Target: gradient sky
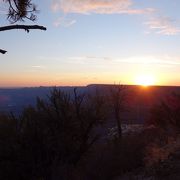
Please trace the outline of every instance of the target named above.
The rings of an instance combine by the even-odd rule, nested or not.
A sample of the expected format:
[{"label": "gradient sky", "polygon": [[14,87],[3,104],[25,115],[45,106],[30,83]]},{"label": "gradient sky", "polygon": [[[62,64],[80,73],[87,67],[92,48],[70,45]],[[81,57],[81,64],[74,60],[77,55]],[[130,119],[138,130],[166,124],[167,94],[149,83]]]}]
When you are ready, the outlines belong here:
[{"label": "gradient sky", "polygon": [[[47,31],[32,30],[29,34],[21,30],[6,31],[0,33],[0,48],[9,51],[6,55],[0,55],[0,87],[34,86],[85,85],[93,83],[111,83],[134,84],[137,76],[149,75],[155,77],[155,84],[160,85],[180,85],[180,1],[178,0],[46,0],[33,2],[37,3],[39,11],[37,22],[33,23],[26,21],[26,24],[37,24],[47,26]],[[0,25],[8,25],[9,23],[6,19],[5,13],[6,13],[2,0],[0,0]]]}]

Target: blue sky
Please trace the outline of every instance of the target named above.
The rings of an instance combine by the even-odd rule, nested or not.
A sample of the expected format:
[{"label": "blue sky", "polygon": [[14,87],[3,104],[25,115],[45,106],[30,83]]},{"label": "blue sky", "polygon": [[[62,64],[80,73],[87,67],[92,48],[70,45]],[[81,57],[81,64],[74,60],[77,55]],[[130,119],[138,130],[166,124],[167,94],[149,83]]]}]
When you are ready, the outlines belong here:
[{"label": "blue sky", "polygon": [[[28,21],[24,22],[27,24],[37,24],[47,26],[47,31],[32,30],[29,34],[21,30],[8,31],[0,33],[0,48],[8,50],[6,55],[0,55],[0,87],[28,86],[67,85],[86,85],[92,83],[112,83],[135,84],[138,76],[153,76],[155,84],[162,85],[180,85],[180,53],[179,49],[180,45],[180,15],[178,7],[180,7],[180,0],[169,0],[45,0],[36,2],[40,11],[37,21],[33,23]],[[6,9],[0,0],[0,25],[8,25],[9,23],[5,18]]]}]

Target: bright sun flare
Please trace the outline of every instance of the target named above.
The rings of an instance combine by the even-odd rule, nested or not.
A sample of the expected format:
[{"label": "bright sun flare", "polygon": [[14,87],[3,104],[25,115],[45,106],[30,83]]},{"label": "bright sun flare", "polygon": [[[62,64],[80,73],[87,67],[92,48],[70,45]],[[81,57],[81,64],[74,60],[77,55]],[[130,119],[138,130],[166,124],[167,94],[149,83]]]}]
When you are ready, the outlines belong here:
[{"label": "bright sun flare", "polygon": [[154,85],[155,84],[155,80],[154,76],[150,75],[140,75],[136,77],[135,82],[137,85],[147,86]]}]

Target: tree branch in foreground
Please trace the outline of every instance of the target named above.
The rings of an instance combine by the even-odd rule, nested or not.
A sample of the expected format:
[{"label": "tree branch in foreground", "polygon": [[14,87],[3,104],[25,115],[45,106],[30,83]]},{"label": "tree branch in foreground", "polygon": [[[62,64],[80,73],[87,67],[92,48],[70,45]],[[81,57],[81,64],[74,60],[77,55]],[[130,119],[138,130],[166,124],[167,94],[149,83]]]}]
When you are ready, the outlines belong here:
[{"label": "tree branch in foreground", "polygon": [[[29,33],[29,31],[33,29],[46,30],[46,27],[37,25],[10,25],[8,26],[4,26],[0,27],[0,31],[4,31],[16,29],[23,29]],[[0,53],[5,54],[7,51],[0,49]]]},{"label": "tree branch in foreground", "polygon": [[7,51],[0,49],[0,53],[5,54]]},{"label": "tree branch in foreground", "polygon": [[0,27],[0,31],[4,31],[16,29],[23,29],[28,32],[32,29],[46,30],[46,27],[37,25],[8,25],[10,26],[6,26]]}]

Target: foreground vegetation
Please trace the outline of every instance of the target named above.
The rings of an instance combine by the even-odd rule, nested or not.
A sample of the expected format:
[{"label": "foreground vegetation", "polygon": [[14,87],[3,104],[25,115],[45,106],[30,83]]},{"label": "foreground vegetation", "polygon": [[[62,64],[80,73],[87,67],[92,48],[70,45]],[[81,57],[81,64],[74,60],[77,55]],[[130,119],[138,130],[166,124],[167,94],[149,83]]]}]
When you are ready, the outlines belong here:
[{"label": "foreground vegetation", "polygon": [[[180,97],[176,94],[172,95],[168,101],[163,101],[154,107],[152,111],[152,115],[147,125],[141,132],[125,134],[122,134],[121,123],[121,113],[125,108],[124,103],[127,97],[126,89],[122,86],[118,86],[109,92],[108,96],[98,92],[91,94],[79,94],[76,88],[72,96],[57,89],[53,90],[47,100],[37,98],[37,103],[36,107],[26,107],[20,116],[16,117],[12,114],[0,114],[0,179],[36,180],[77,179],[89,180],[104,179],[134,179],[150,177],[160,179],[164,179],[171,176],[179,170],[176,161],[180,147],[179,139]],[[100,130],[108,121],[113,114],[117,124],[117,132],[112,138],[101,138],[102,134]]]}]

